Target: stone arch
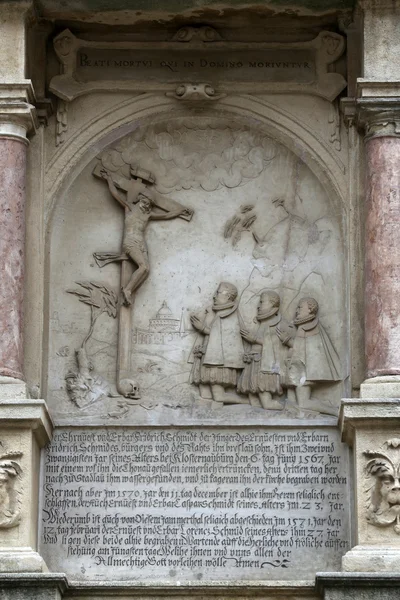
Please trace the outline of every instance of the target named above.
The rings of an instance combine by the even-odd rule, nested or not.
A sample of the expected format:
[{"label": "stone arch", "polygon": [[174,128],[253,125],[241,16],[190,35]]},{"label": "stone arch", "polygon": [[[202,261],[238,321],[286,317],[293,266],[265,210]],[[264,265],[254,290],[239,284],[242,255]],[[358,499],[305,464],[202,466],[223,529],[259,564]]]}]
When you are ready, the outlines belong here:
[{"label": "stone arch", "polygon": [[48,226],[55,206],[69,185],[71,173],[79,174],[93,158],[109,145],[133,131],[139,124],[155,118],[161,119],[173,109],[174,118],[205,115],[210,116],[221,116],[232,115],[247,122],[251,126],[261,128],[269,135],[285,146],[301,159],[317,177],[326,191],[330,200],[340,212],[347,214],[345,167],[332,148],[318,134],[283,109],[269,103],[263,98],[244,96],[229,97],[202,107],[201,114],[195,106],[178,105],[176,100],[154,95],[145,94],[123,102],[117,108],[113,106],[103,113],[97,116],[68,140],[54,156],[47,166],[45,180],[45,221]]}]

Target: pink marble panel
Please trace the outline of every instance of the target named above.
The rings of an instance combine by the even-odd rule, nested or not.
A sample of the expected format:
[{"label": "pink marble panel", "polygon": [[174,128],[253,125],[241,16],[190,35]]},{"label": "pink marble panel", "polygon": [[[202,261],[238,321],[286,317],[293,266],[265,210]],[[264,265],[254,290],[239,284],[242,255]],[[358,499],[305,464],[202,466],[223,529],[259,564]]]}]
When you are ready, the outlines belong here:
[{"label": "pink marble panel", "polygon": [[4,375],[23,379],[23,311],[24,267],[25,214],[25,189],[26,147],[24,143],[16,140],[0,137],[0,375]]},{"label": "pink marble panel", "polygon": [[365,308],[366,348],[367,377],[400,374],[400,138],[390,137],[375,137],[366,142],[367,170],[366,225],[366,285]]}]

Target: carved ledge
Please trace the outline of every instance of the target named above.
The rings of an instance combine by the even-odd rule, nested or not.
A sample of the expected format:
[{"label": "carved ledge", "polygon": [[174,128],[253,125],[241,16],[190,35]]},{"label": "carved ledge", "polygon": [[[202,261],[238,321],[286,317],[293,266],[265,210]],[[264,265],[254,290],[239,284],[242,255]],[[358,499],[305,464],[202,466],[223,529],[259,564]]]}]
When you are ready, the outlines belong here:
[{"label": "carved ledge", "polygon": [[342,433],[342,440],[352,447],[354,441],[355,433],[357,429],[386,427],[399,427],[400,421],[400,398],[373,398],[368,399],[362,398],[355,398],[351,399],[343,399],[342,402],[339,417],[339,423]]},{"label": "carved ledge", "polygon": [[31,429],[40,447],[42,447],[50,441],[52,435],[53,423],[47,409],[45,401],[40,399],[38,400],[18,398],[14,399],[0,399],[0,427],[10,429],[14,428],[25,429]]},{"label": "carved ledge", "polygon": [[351,572],[364,573],[393,573],[398,572],[398,568],[400,557],[400,549],[387,547],[359,545],[354,547],[342,557],[342,570],[347,573]]},{"label": "carved ledge", "polygon": [[10,137],[26,141],[26,134],[37,130],[39,123],[37,112],[34,105],[35,99],[34,91],[30,80],[23,80],[25,81],[6,83],[0,83],[0,136]]}]

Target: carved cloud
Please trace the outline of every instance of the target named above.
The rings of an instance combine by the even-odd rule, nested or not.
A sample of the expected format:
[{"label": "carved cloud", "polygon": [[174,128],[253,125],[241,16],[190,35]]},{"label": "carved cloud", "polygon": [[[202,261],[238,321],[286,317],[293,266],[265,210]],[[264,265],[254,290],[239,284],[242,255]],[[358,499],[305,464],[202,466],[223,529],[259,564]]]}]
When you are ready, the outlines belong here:
[{"label": "carved cloud", "polygon": [[202,127],[192,125],[190,121],[184,122],[178,130],[175,123],[162,127],[152,126],[139,130],[123,139],[117,146],[104,152],[100,158],[103,165],[108,171],[118,172],[125,177],[130,178],[130,166],[139,166],[152,172],[156,178],[156,188],[161,194],[184,189],[201,188],[206,191],[214,191],[222,187],[233,188],[244,184],[260,175],[277,154],[276,145],[272,139],[242,126],[222,121],[217,127],[206,120]]}]

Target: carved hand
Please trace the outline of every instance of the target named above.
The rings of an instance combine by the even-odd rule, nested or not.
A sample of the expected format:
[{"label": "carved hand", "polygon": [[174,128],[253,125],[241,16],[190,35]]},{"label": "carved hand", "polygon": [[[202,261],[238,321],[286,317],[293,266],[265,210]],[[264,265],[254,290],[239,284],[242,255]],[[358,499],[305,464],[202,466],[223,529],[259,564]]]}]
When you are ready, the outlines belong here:
[{"label": "carved hand", "polygon": [[198,330],[202,331],[202,321],[195,315],[191,315],[190,318],[191,324]]},{"label": "carved hand", "polygon": [[252,337],[249,331],[243,328],[241,328],[240,331],[242,337],[247,341],[251,343],[255,343],[256,341],[254,337]]},{"label": "carved hand", "polygon": [[276,333],[281,342],[285,345],[290,346],[291,344],[292,339],[290,333],[289,335],[287,331],[283,331],[278,327],[276,327]]}]

